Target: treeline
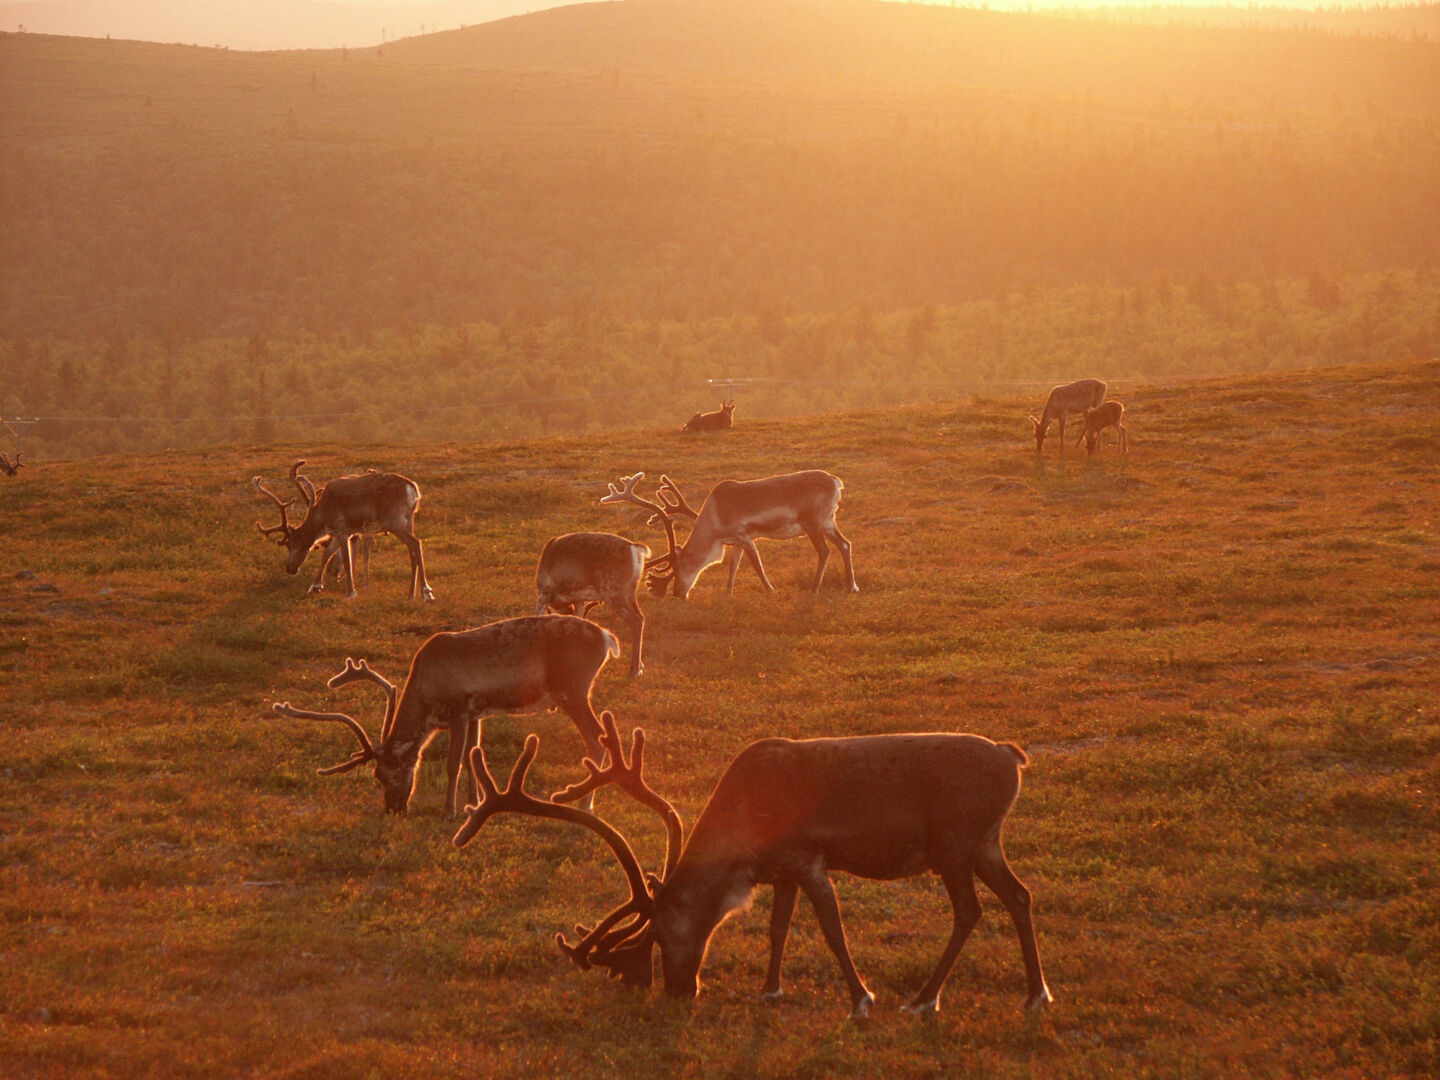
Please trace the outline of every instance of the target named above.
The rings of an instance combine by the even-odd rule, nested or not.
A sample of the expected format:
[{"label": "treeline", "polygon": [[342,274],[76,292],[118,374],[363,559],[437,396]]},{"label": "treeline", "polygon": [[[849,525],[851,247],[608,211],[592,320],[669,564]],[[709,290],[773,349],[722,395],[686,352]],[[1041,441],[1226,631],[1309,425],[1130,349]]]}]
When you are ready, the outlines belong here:
[{"label": "treeline", "polygon": [[0,408],[6,414],[45,417],[23,437],[31,460],[245,442],[338,441],[352,443],[456,442],[623,427],[676,425],[694,409],[712,407],[721,395],[706,379],[755,379],[739,393],[739,420],[996,394],[1042,396],[1050,382],[1096,373],[1122,393],[1129,383],[1440,354],[1440,270],[1332,278],[1318,272],[1302,280],[1240,282],[1198,273],[1180,282],[1161,276],[1133,288],[1098,286],[1012,290],[981,301],[880,311],[857,305],[835,314],[801,313],[767,304],[757,316],[633,320],[595,313],[559,318],[267,337],[132,336],[118,329],[101,340],[17,336],[0,342]]},{"label": "treeline", "polygon": [[1440,3],[1375,4],[1345,7],[1336,5],[1311,7],[1246,5],[1211,6],[1144,3],[1140,5],[1127,4],[1103,5],[1087,8],[1046,8],[1046,13],[1111,22],[1167,26],[1173,25],[1281,29],[1316,29],[1335,34],[1357,35],[1361,34],[1440,39]]},{"label": "treeline", "polygon": [[[1335,79],[1321,108],[1310,91],[1302,108],[1285,95],[1307,53],[1288,37],[1217,30],[1223,43],[1238,34],[1252,69],[1217,76],[1231,93],[1198,92],[1218,75],[1190,48],[1192,68],[1175,75],[1158,45],[1143,55],[1156,95],[1124,99],[1078,84],[1068,93],[972,86],[852,86],[687,80],[674,74],[520,72],[322,56],[256,56],[106,43],[0,41],[0,184],[0,335],[247,336],[360,335],[409,326],[600,319],[684,322],[755,317],[768,305],[820,312],[958,304],[1016,289],[1211,277],[1249,280],[1429,266],[1439,249],[1440,47],[1315,37]],[[1026,23],[1013,17],[1003,39],[1020,48]],[[1069,20],[1034,23],[1062,42]]]}]

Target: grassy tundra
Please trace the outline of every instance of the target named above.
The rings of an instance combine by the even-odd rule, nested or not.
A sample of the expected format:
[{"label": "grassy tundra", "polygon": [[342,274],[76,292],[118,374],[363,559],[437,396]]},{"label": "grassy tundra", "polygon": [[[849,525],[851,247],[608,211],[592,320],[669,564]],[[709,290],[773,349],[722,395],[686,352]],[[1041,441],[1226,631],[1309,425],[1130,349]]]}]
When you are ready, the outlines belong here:
[{"label": "grassy tundra", "polygon": [[[1440,743],[1435,656],[1440,624],[1438,361],[1155,388],[1124,386],[1131,455],[1033,454],[1024,399],[748,424],[743,434],[700,441],[657,430],[545,442],[356,450],[311,445],[40,464],[0,483],[5,532],[0,608],[5,749],[0,778],[0,1074],[10,1077],[285,1075],[1324,1076],[1433,1075],[1440,1062]],[[878,1001],[869,1025],[852,1025],[835,965],[804,902],[794,922],[782,1002],[762,1005],[769,892],[716,933],[698,1001],[686,1006],[572,969],[551,937],[615,905],[621,883],[608,851],[588,834],[536,821],[498,820],[463,853],[450,847],[440,747],[431,753],[411,817],[380,816],[368,771],[322,779],[313,770],[350,750],[344,731],[269,715],[279,698],[350,711],[375,726],[381,695],[322,687],[349,654],[398,673],[428,634],[530,611],[537,553],[552,534],[610,528],[659,546],[637,518],[598,504],[607,480],[642,469],[687,487],[806,467],[827,468],[846,482],[838,521],[854,543],[858,597],[834,574],[812,598],[813,549],[803,542],[765,546],[774,597],[743,572],[732,598],[714,569],[685,602],[648,600],[647,674],[631,683],[621,662],[601,673],[594,701],[650,732],[647,778],[692,822],[725,763],[755,737],[964,730],[1021,743],[1033,759],[1006,835],[1011,864],[1035,893],[1035,921],[1056,1006],[1027,1020],[1013,926],[992,896],[931,1023],[895,1011],[928,974],[951,926],[948,900],[934,877],[887,883],[836,878],[853,953]],[[370,466],[401,469],[426,491],[420,522],[438,602],[423,607],[400,596],[409,560],[392,540],[376,544],[368,593],[307,599],[251,525],[265,511],[248,482],[303,455],[323,475]],[[493,769],[507,771],[529,729],[543,736],[531,788],[545,792],[577,778],[575,733],[561,714],[494,720],[484,734]],[[603,794],[599,802],[655,865],[663,839],[648,812]]]}]

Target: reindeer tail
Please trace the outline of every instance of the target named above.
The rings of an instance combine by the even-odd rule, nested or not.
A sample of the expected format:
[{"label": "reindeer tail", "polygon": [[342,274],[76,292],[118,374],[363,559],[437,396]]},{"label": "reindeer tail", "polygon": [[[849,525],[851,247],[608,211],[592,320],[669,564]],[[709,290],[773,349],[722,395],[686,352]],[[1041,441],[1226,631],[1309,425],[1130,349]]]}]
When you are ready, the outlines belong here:
[{"label": "reindeer tail", "polygon": [[1028,756],[1022,748],[1014,743],[1009,741],[997,744],[1000,748],[1009,752],[1014,758],[1019,768],[1023,769],[1028,766],[1029,762]]}]

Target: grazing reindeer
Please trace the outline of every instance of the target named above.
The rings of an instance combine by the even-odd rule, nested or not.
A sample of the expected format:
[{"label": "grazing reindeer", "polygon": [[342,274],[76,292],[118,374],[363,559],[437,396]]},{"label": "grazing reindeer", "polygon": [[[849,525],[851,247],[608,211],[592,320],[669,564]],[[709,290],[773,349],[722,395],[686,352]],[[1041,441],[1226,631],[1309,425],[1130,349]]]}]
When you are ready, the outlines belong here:
[{"label": "grazing reindeer", "polygon": [[[332,689],[364,678],[385,688],[388,702],[378,747],[358,722],[345,714],[303,711],[283,701],[272,706],[274,712],[287,717],[343,723],[351,729],[361,746],[343,763],[318,770],[322,776],[347,772],[367,762],[374,762],[375,777],[383,789],[386,813],[405,814],[413,794],[424,749],[442,727],[450,730],[446,814],[455,816],[460,771],[467,750],[479,744],[480,721],[486,714],[562,709],[574,722],[586,744],[587,752],[598,760],[604,751],[599,740],[601,728],[589,701],[594,678],[610,657],[619,655],[619,642],[609,631],[578,617],[556,615],[505,620],[465,631],[436,633],[416,652],[403,688],[398,694],[394,685],[360,661],[346,660],[345,669],[326,683]],[[479,797],[471,776],[471,799]]]},{"label": "grazing reindeer", "polygon": [[[325,577],[332,567],[337,567],[337,575],[343,571],[343,561],[340,557],[341,544],[338,538],[330,537],[325,543],[325,557],[315,580],[307,591],[307,595],[323,590]],[[363,584],[368,588],[369,584],[368,570],[372,545],[372,536],[368,533],[361,533],[359,537],[359,554],[361,559]],[[316,496],[313,483],[292,467],[292,479],[300,490],[308,505],[313,505]],[[379,472],[372,467],[366,470],[367,475]]]},{"label": "grazing reindeer", "polygon": [[706,412],[696,412],[682,427],[682,432],[711,431],[727,430],[733,426],[733,413],[735,406],[734,400],[723,401],[721,407],[718,411]]},{"label": "grazing reindeer", "polygon": [[547,541],[540,557],[536,574],[537,599],[536,614],[542,615],[549,611],[570,611],[588,618],[590,610],[603,603],[608,603],[622,615],[632,629],[632,656],[630,675],[634,678],[643,672],[642,652],[644,616],[637,602],[637,593],[651,551],[647,546],[610,533],[582,532],[554,537]]},{"label": "grazing reindeer", "polygon": [[15,476],[23,465],[22,459],[22,452],[17,450],[13,462],[2,452],[0,452],[0,471],[9,476]]},{"label": "grazing reindeer", "polygon": [[[934,871],[945,884],[954,908],[953,929],[935,971],[904,1009],[914,1013],[937,1011],[940,993],[955,959],[982,914],[973,879],[977,877],[999,897],[1011,916],[1020,938],[1031,1010],[1053,1001],[1044,978],[1031,918],[1031,895],[1008,866],[1001,842],[1002,825],[1017,796],[1027,758],[1019,747],[973,735],[911,734],[804,740],[766,739],[751,744],[729,764],[682,848],[683,825],[673,808],[642,777],[644,732],[637,728],[627,757],[610,712],[602,716],[609,766],[586,760],[588,778],[543,801],[524,792],[525,775],[538,749],[538,736],[530,734],[504,791],[499,791],[479,748],[470,752],[471,768],[486,794],[453,838],[457,847],[465,846],[493,814],[506,811],[579,823],[604,837],[623,867],[631,897],[592,928],[576,926],[581,939],[573,945],[557,934],[559,947],[583,970],[597,964],[627,983],[648,986],[652,980],[652,946],[659,945],[665,990],[675,996],[694,997],[709,938],[728,914],[745,906],[757,885],[773,885],[769,964],[762,995],[779,997],[782,955],[798,891],[809,897],[849,988],[854,1018],[865,1018],[874,1000],[854,968],[829,873],[836,870],[885,881]],[[597,816],[565,805],[611,782],[662,816],[667,828],[667,853],[662,877],[647,877],[624,836]]]},{"label": "grazing reindeer", "polygon": [[1118,434],[1121,454],[1128,454],[1128,442],[1127,431],[1122,422],[1124,411],[1124,405],[1118,401],[1110,400],[1085,411],[1084,429],[1081,438],[1086,444],[1088,454],[1093,455],[1098,444],[1100,434],[1106,427],[1115,426]]},{"label": "grazing reindeer", "polygon": [[289,476],[307,505],[306,517],[298,526],[289,524],[286,512],[295,500],[284,501],[263,485],[259,476],[252,478],[255,488],[278,504],[282,517],[279,526],[267,528],[255,522],[262,535],[280,534],[277,543],[288,550],[287,573],[295,575],[318,540],[329,538],[320,568],[306,595],[322,591],[325,566],[338,549],[342,571],[348,582],[350,599],[356,597],[353,560],[353,537],[357,534],[388,532],[403,541],[411,556],[410,598],[415,598],[418,588],[425,601],[435,600],[425,574],[422,543],[414,533],[414,521],[420,498],[419,486],[401,475],[372,471],[362,474],[335,478],[318,489],[298,471],[306,463],[301,459],[292,464]]},{"label": "grazing reindeer", "polygon": [[[606,504],[631,503],[651,511],[650,522],[663,525],[670,550],[647,565],[647,582],[653,594],[662,597],[671,581],[677,598],[684,600],[702,571],[722,560],[729,545],[727,591],[733,591],[742,549],[768,592],[775,591],[764,570],[754,541],[758,538],[789,539],[805,534],[813,543],[819,560],[811,590],[818,595],[830,554],[827,540],[838,548],[845,563],[849,593],[859,592],[854,575],[851,545],[834,522],[843,487],[842,480],[826,472],[813,470],[742,482],[724,480],[713,488],[698,511],[692,509],[672,481],[663,475],[658,504],[635,495],[634,486],[645,474],[622,478],[623,491],[609,483],[609,494],[599,500]],[[693,518],[694,525],[684,545],[677,548],[674,523],[679,517]]]},{"label": "grazing reindeer", "polygon": [[1067,415],[1073,413],[1083,413],[1086,409],[1100,404],[1104,399],[1107,388],[1106,383],[1100,380],[1089,378],[1054,387],[1050,393],[1040,419],[1028,416],[1033,428],[1037,453],[1041,452],[1050,424],[1057,419],[1060,445],[1063,454],[1065,421]]}]

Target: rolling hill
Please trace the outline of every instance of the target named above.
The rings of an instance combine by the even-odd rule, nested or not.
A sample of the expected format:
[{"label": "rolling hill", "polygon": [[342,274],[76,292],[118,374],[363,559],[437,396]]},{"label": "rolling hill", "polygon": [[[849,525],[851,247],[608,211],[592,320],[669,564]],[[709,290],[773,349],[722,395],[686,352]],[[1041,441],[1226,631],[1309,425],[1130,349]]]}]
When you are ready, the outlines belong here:
[{"label": "rolling hill", "polygon": [[[1439,1057],[1433,1005],[1440,982],[1440,723],[1435,714],[1440,597],[1435,410],[1440,364],[1434,360],[1127,390],[1130,457],[1034,456],[1023,430],[1029,400],[1005,399],[741,425],[728,435],[694,442],[669,431],[418,448],[267,446],[40,465],[3,482],[6,572],[0,578],[0,677],[6,687],[0,821],[0,1072],[15,1077],[422,1074],[429,1076],[1035,1076],[1157,1075],[1432,1076]],[[386,818],[368,772],[316,777],[352,747],[345,731],[275,718],[270,702],[351,711],[374,730],[381,695],[323,686],[351,655],[395,679],[429,633],[531,611],[535,557],[547,536],[581,527],[647,534],[642,520],[596,501],[621,473],[669,473],[693,499],[719,478],[824,466],[846,481],[839,521],[854,544],[860,594],[807,594],[814,553],[804,541],[762,547],[777,595],[764,596],[747,569],[731,598],[713,569],[685,603],[647,598],[647,674],[630,683],[619,661],[602,672],[595,702],[648,731],[647,777],[692,822],[726,760],[756,737],[963,729],[1022,743],[1033,760],[1005,835],[1012,864],[1033,891],[1040,947],[1057,1003],[1043,1018],[1025,1019],[1015,934],[994,902],[962,955],[933,1023],[894,1011],[928,974],[951,926],[944,890],[928,877],[881,884],[836,876],[856,963],[880,999],[870,1026],[846,1024],[847,997],[806,905],[797,912],[781,1002],[761,1004],[768,890],[717,934],[694,1006],[624,989],[564,961],[552,935],[611,907],[623,885],[604,846],[555,824],[497,820],[461,853],[440,813],[445,773],[433,751],[409,818]],[[252,526],[262,506],[248,482],[305,455],[316,478],[369,465],[401,469],[425,490],[419,524],[437,604],[404,601],[408,560],[383,541],[360,599],[307,598]],[[543,736],[533,786],[548,791],[578,776],[578,741],[564,717],[546,714],[488,721],[484,746],[502,776],[530,730]],[[654,863],[662,841],[649,814],[608,793],[598,803]]]},{"label": "rolling hill", "polygon": [[1432,179],[1440,174],[1440,43],[1277,31],[1109,25],[1046,17],[859,2],[708,5],[635,1],[557,9],[360,52],[250,55],[203,49],[6,34],[0,40],[0,323],[8,335],[276,336],[571,315],[683,320],[789,311],[882,310],[1003,295],[1015,288],[1184,281],[1198,274],[1244,280],[1428,267],[1440,242]]}]

